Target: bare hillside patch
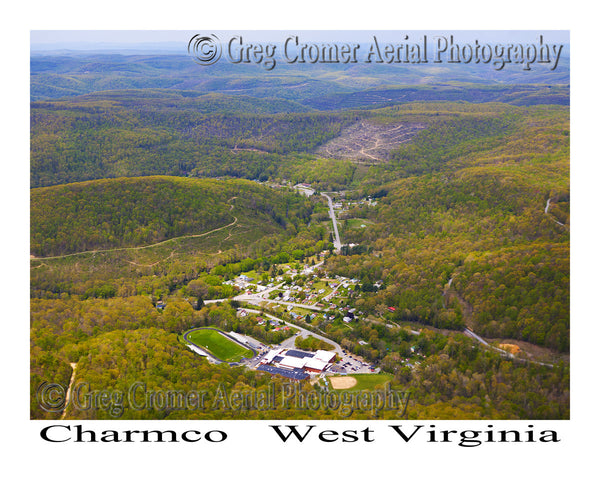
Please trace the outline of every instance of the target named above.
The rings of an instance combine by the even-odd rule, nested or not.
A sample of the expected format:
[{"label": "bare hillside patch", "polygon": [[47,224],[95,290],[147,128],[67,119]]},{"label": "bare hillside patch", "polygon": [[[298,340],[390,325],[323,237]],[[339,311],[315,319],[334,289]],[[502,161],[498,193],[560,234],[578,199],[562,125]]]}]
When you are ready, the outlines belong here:
[{"label": "bare hillside patch", "polygon": [[366,121],[360,121],[343,130],[339,136],[322,145],[316,150],[317,154],[326,158],[348,159],[361,163],[379,163],[389,160],[390,152],[402,144],[408,142],[421,130],[427,126],[425,124],[413,123],[385,124],[377,124]]}]

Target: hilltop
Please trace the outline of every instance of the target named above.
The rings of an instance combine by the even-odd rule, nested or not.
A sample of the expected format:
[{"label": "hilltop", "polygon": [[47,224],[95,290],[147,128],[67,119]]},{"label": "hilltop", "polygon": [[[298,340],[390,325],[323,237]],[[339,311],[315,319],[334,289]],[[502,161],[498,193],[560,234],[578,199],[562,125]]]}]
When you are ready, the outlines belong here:
[{"label": "hilltop", "polygon": [[239,220],[260,223],[265,233],[287,228],[288,223],[301,222],[310,212],[302,198],[292,195],[285,196],[271,189],[243,180],[212,180],[169,177],[144,177],[100,180],[40,188],[31,190],[31,254],[40,257],[58,256],[80,252],[145,246],[162,243],[169,239],[198,236],[235,224]]}]

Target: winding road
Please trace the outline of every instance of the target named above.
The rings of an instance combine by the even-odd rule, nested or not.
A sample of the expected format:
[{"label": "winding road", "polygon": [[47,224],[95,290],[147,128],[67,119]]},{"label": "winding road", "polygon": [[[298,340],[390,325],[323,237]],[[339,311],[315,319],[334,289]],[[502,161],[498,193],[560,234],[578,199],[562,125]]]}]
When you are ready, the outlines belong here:
[{"label": "winding road", "polygon": [[[551,198],[548,198],[544,212],[545,214],[549,214],[549,210],[551,203]],[[566,225],[557,220],[550,214],[550,218],[556,223],[559,225],[564,227]]]}]

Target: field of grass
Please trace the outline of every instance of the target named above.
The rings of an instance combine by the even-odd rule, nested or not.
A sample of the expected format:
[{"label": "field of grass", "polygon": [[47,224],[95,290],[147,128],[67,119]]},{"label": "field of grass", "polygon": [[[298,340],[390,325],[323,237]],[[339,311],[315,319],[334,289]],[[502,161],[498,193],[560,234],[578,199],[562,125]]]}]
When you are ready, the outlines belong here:
[{"label": "field of grass", "polygon": [[389,374],[379,373],[381,374],[359,374],[349,375],[357,380],[357,384],[349,389],[347,391],[352,391],[373,390],[377,388],[381,388],[388,382],[392,380],[393,376]]},{"label": "field of grass", "polygon": [[295,347],[304,350],[308,350],[312,351],[321,350],[331,351],[335,349],[333,345],[329,343],[319,339],[311,335],[305,338],[297,337],[295,341]]},{"label": "field of grass", "polygon": [[[350,229],[356,229],[365,228],[374,224],[371,220],[359,218],[352,218],[347,220],[347,228]],[[365,227],[362,226],[364,225]]]},{"label": "field of grass", "polygon": [[228,339],[216,330],[210,329],[199,329],[190,333],[187,337],[190,341],[210,352],[214,356],[222,361],[231,362],[237,362],[244,358],[251,358],[253,354],[251,351]]},{"label": "field of grass", "polygon": [[[313,285],[311,287],[313,291],[313,292],[317,294],[319,299],[330,294],[332,290],[324,281],[320,280],[319,281],[315,281]],[[317,292],[322,289],[325,291],[323,293],[319,293]]]},{"label": "field of grass", "polygon": [[293,310],[291,311],[297,314],[302,316],[303,319],[307,314],[318,314],[320,313],[309,309],[294,306]]}]

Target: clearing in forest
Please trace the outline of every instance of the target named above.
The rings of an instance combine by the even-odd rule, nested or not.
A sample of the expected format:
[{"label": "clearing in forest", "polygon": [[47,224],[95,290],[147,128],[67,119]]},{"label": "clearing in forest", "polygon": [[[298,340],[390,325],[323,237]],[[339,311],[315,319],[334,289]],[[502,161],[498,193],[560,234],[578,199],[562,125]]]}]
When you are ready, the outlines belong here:
[{"label": "clearing in forest", "polygon": [[360,121],[343,130],[339,136],[322,145],[316,150],[317,154],[325,158],[348,159],[360,163],[380,163],[389,160],[391,151],[404,143],[408,142],[421,130],[427,126],[425,124],[414,123],[379,124],[366,121]]}]

